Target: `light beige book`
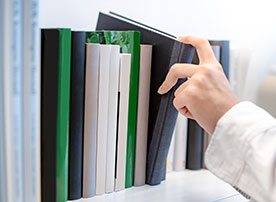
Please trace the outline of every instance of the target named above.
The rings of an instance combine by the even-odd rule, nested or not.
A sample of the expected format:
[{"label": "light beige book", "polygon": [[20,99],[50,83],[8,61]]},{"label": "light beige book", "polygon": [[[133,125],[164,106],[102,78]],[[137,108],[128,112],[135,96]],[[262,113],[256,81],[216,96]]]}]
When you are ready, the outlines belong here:
[{"label": "light beige book", "polygon": [[86,43],[86,49],[85,86],[85,95],[84,122],[84,126],[83,149],[83,182],[82,197],[87,198],[91,197],[96,195],[96,163],[97,141],[98,115],[98,89],[99,73],[100,51],[100,45],[98,44]]},{"label": "light beige book", "polygon": [[108,108],[109,86],[110,64],[111,45],[100,45],[100,57],[99,80],[98,103],[98,121],[97,142],[96,175],[96,195],[100,195],[105,193],[106,175],[106,164],[107,144],[108,112]]},{"label": "light beige book", "polygon": [[147,144],[148,129],[149,109],[150,83],[151,73],[152,46],[153,45],[140,45],[140,57],[139,80],[138,102],[137,117],[136,139],[135,156],[134,179],[134,186],[140,186],[145,184],[146,176],[146,166]]}]

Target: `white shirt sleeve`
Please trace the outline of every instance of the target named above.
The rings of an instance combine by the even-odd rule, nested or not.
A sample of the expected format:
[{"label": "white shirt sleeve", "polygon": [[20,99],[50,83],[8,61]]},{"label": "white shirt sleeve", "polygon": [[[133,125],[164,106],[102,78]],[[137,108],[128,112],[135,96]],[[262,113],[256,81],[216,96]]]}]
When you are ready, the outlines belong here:
[{"label": "white shirt sleeve", "polygon": [[232,107],[220,120],[219,120],[209,145],[205,154],[205,164],[209,170],[223,180],[240,190],[247,195],[251,197],[252,201],[269,202],[276,202],[276,121],[272,116],[262,109],[250,102],[242,102]]}]

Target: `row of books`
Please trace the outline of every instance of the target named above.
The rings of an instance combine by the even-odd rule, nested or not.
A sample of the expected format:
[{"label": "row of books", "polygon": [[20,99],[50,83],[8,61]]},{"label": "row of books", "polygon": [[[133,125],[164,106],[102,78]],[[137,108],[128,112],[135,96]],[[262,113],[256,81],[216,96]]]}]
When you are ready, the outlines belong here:
[{"label": "row of books", "polygon": [[[172,104],[173,90],[162,97],[157,92],[171,65],[177,62],[191,63],[194,51],[192,46],[181,43],[171,36],[114,14],[99,14],[97,30],[121,30],[119,31],[93,32],[73,32],[69,29],[44,29],[40,32],[38,25],[38,1],[3,1],[1,25],[4,31],[1,35],[1,45],[0,114],[0,145],[1,201],[64,201],[81,197],[87,197],[146,183],[152,185],[158,184],[165,179],[166,169],[166,158],[177,114]],[[139,67],[145,60],[145,72],[139,72]],[[139,74],[144,74],[145,80],[139,82]],[[107,27],[115,25],[122,26],[117,28]]]},{"label": "row of books", "polygon": [[[146,152],[148,120],[150,80],[152,45],[139,45],[140,33],[136,31],[72,32],[68,29],[43,29],[42,34],[42,93],[42,198],[46,201],[65,201],[68,194],[69,199],[77,199],[81,197],[90,197],[124,189],[136,185],[144,185],[146,181]],[[134,135],[130,136],[130,124],[136,125]],[[134,120],[130,113],[137,112]],[[136,89],[136,94],[131,96],[131,92]],[[130,105],[135,101],[136,109]]]},{"label": "row of books", "polygon": [[[114,13],[99,13],[96,30],[109,30],[95,32],[73,31],[69,29],[44,29],[40,32],[38,25],[38,0],[19,1],[1,1],[1,27],[5,31],[0,33],[0,192],[0,201],[18,202],[56,201],[61,202],[82,197],[88,197],[144,184],[155,185],[159,184],[166,178],[166,161],[178,113],[173,106],[174,90],[186,80],[181,78],[174,88],[162,97],[156,92],[174,63],[199,63],[193,47],[180,42],[173,36]],[[187,168],[198,169],[198,164],[202,165],[203,131],[193,120],[187,120],[186,145]],[[229,41],[210,41],[215,53],[222,64],[227,75],[229,67]],[[176,124],[177,131],[184,131],[182,125]]]},{"label": "row of books", "polygon": [[[116,20],[113,24],[127,23],[133,25],[129,20],[115,14],[109,15],[100,13],[98,21],[97,30],[122,30],[120,31],[84,32],[72,32],[68,29],[50,29],[42,30],[41,78],[42,128],[42,201],[63,201],[67,199],[76,199],[82,197],[89,197],[119,190],[133,186],[148,184],[153,185],[158,184],[165,179],[166,172],[166,158],[177,113],[172,105],[173,91],[162,97],[157,94],[157,90],[167,73],[171,65],[181,59],[185,62],[191,62],[193,56],[194,48],[177,41],[172,37],[148,28],[139,27],[140,30],[129,28],[130,32],[119,29],[103,28],[98,27],[112,20]],[[157,36],[167,40],[166,50],[159,48],[151,43]],[[155,87],[157,89],[150,93],[158,78],[162,81]],[[144,37],[152,38],[142,46]],[[156,42],[165,46],[164,41],[161,39]],[[160,55],[164,61],[160,67]],[[163,78],[160,78],[160,73],[163,69]],[[162,51],[163,55],[159,52],[156,56],[156,50]],[[156,111],[151,112],[151,104]],[[158,66],[158,72],[152,72]]]}]

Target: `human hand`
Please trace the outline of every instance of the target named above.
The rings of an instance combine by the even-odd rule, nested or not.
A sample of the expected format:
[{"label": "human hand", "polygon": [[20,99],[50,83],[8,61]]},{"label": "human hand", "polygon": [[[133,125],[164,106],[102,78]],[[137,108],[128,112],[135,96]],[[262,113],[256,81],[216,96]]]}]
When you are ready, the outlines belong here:
[{"label": "human hand", "polygon": [[190,44],[196,48],[200,62],[199,65],[178,63],[173,65],[167,75],[165,80],[158,90],[158,94],[164,94],[170,90],[177,82],[178,78],[188,78],[175,92],[175,97],[173,103],[175,107],[180,113],[189,118],[196,120],[201,127],[211,135],[214,131],[218,120],[232,107],[239,102],[237,98],[234,94],[228,81],[224,73],[221,64],[216,59],[208,40],[190,36],[179,37],[178,40],[187,44]]}]

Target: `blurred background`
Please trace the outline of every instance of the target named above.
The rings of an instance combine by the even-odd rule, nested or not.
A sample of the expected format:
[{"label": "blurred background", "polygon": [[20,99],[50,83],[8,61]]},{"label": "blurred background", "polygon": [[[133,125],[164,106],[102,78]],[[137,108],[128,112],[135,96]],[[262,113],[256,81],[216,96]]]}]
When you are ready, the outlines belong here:
[{"label": "blurred background", "polygon": [[276,64],[276,22],[275,1],[264,0],[260,1],[248,0],[233,0],[229,1],[225,0],[171,0],[167,1],[153,0],[141,0],[137,1],[123,0],[103,0],[99,1],[87,0],[41,0],[40,5],[40,27],[69,27],[75,30],[94,30],[96,25],[97,16],[99,11],[107,12],[112,11],[161,30],[176,36],[185,35],[193,35],[203,37],[214,40],[230,40],[231,46],[231,57],[230,62],[233,68],[232,73],[233,80],[232,84],[236,93],[241,100],[250,100],[258,104],[259,100],[259,86],[270,73],[270,69]]}]

